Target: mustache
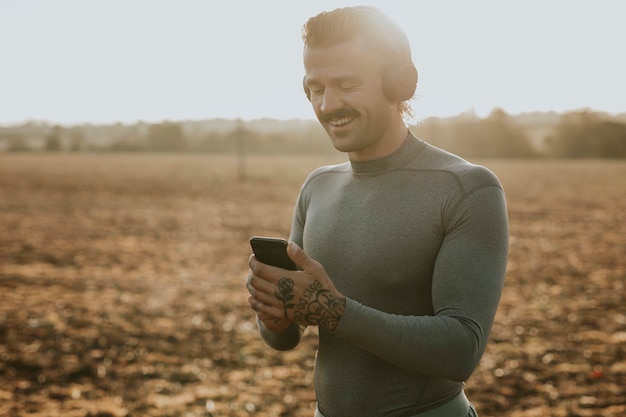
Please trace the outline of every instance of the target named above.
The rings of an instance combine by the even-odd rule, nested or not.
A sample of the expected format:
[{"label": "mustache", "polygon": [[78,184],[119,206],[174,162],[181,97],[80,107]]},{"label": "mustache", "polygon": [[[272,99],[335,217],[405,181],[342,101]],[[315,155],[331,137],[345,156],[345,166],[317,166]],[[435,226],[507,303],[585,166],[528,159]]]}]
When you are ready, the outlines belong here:
[{"label": "mustache", "polygon": [[329,113],[319,112],[319,117],[318,117],[321,122],[329,122],[329,121],[348,117],[355,117],[359,115],[355,110],[346,108],[342,109]]}]

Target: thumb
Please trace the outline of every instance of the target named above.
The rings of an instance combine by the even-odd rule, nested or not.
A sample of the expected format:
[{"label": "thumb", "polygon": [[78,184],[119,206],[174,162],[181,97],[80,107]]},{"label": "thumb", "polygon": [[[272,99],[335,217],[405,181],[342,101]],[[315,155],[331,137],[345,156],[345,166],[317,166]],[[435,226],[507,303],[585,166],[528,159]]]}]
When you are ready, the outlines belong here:
[{"label": "thumb", "polygon": [[308,256],[305,251],[301,248],[294,242],[290,241],[288,245],[287,251],[289,256],[295,264],[299,267],[304,271],[310,270],[316,263],[313,259]]}]

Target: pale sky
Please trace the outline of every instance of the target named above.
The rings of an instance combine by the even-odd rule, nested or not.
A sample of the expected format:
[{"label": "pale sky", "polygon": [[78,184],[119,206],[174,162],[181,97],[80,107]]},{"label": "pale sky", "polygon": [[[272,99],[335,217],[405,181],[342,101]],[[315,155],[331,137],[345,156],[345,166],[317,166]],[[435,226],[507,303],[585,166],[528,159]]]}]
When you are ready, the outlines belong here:
[{"label": "pale sky", "polygon": [[295,0],[101,0],[0,0],[0,125],[34,120],[65,124],[197,120],[209,118],[242,118],[313,119],[314,114],[301,89],[303,72],[300,30],[304,21],[318,12],[348,5],[373,4],[394,18],[407,32],[420,78],[413,106],[418,121],[431,116],[453,116],[472,109],[482,117],[498,106],[511,114],[536,111],[571,111],[585,108],[612,113],[626,113],[626,1],[616,0],[447,0],[315,1]]}]

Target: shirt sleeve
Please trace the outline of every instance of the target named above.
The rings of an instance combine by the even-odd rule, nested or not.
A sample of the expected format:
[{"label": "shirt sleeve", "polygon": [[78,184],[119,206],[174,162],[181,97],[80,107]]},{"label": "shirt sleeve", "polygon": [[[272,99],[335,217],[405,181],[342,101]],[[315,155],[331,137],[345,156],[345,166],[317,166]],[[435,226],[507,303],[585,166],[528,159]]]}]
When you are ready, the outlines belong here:
[{"label": "shirt sleeve", "polygon": [[429,376],[464,381],[469,377],[477,365],[485,349],[503,287],[508,251],[508,219],[504,194],[501,187],[490,185],[469,193],[463,198],[446,219],[446,229],[442,245],[436,259],[432,280],[433,316],[403,316],[381,312],[348,298],[344,314],[335,332],[335,336],[343,338],[373,354],[399,367]]},{"label": "shirt sleeve", "polygon": [[293,323],[284,331],[280,333],[276,333],[266,328],[261,320],[260,321],[257,316],[257,323],[261,337],[265,342],[266,344],[274,349],[281,351],[286,351],[294,348],[300,343],[302,332],[301,328],[297,324]]}]

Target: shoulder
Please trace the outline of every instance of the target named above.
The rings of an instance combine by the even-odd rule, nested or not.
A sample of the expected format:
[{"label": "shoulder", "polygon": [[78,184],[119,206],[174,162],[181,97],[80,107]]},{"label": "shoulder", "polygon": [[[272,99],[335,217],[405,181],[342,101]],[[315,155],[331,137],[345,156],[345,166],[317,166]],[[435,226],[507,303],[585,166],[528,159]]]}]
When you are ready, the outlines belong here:
[{"label": "shoulder", "polygon": [[472,163],[464,159],[459,156],[432,145],[425,143],[425,147],[420,154],[419,165],[419,170],[427,170],[441,173],[453,179],[462,190],[466,193],[476,189],[491,186],[502,188],[499,179],[491,170],[484,166]]},{"label": "shoulder", "polygon": [[301,186],[297,204],[300,210],[304,210],[312,200],[314,195],[326,195],[336,189],[337,185],[342,181],[337,179],[351,174],[351,170],[349,162],[340,164],[323,166],[315,169],[309,174]]},{"label": "shoulder", "polygon": [[305,180],[303,184],[303,188],[310,184],[320,180],[328,179],[333,177],[337,175],[343,175],[351,173],[350,162],[344,162],[344,163],[333,165],[328,165],[317,168],[310,173]]}]

